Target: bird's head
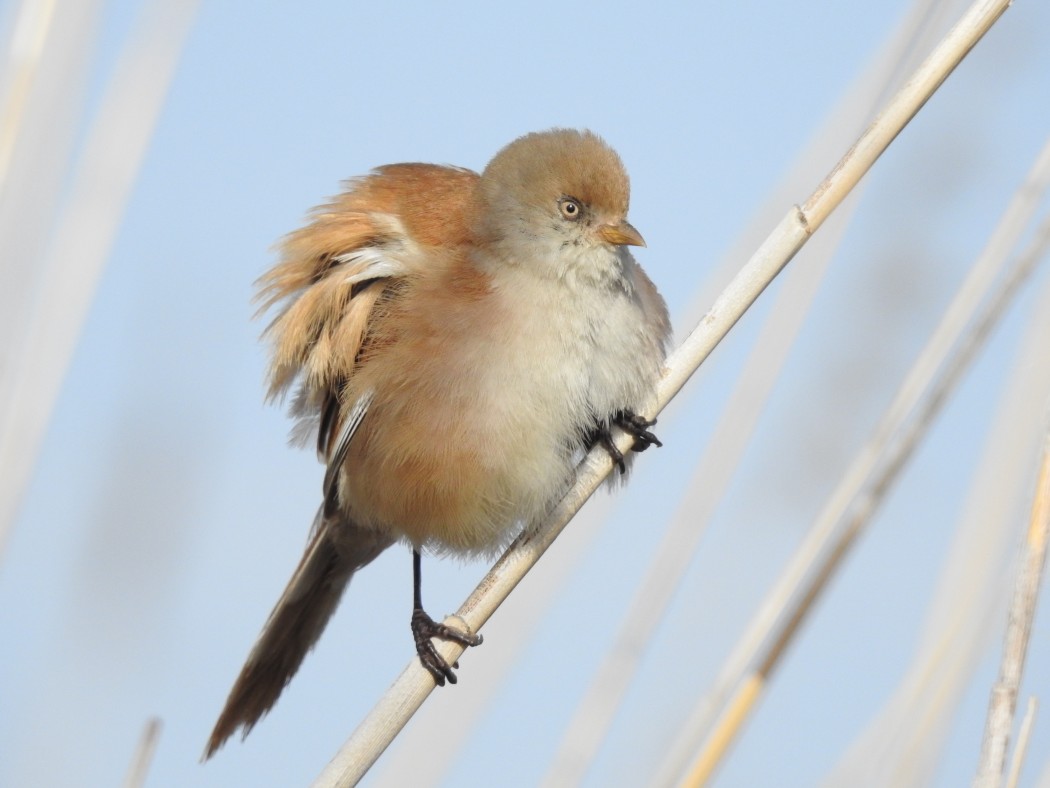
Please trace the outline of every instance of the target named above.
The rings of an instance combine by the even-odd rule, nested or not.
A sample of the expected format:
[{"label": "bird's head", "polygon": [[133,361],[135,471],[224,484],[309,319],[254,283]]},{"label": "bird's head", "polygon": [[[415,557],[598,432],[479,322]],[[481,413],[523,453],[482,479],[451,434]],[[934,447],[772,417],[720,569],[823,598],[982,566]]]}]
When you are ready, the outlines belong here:
[{"label": "bird's head", "polygon": [[558,129],[524,135],[500,150],[485,169],[478,186],[478,205],[475,229],[479,242],[490,247],[499,260],[516,265],[532,265],[561,277],[571,270],[603,277],[619,268],[627,254],[623,247],[646,245],[640,233],[628,222],[629,180],[619,155],[598,136],[588,131]]}]

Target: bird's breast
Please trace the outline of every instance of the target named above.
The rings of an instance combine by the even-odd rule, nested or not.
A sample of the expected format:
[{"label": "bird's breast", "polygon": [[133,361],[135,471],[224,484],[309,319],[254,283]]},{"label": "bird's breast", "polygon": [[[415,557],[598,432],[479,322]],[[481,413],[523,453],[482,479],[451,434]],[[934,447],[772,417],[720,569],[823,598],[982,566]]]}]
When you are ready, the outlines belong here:
[{"label": "bird's breast", "polygon": [[621,409],[642,407],[651,397],[660,363],[660,337],[646,337],[646,320],[640,302],[623,289],[579,293],[552,282],[508,275],[464,292],[420,282],[389,319],[398,323],[382,354],[368,361],[357,384],[373,388],[377,394],[346,463],[345,495],[354,516],[416,543],[456,552],[487,552],[500,548],[517,532],[519,524],[539,520],[572,482],[583,436],[600,420]]}]

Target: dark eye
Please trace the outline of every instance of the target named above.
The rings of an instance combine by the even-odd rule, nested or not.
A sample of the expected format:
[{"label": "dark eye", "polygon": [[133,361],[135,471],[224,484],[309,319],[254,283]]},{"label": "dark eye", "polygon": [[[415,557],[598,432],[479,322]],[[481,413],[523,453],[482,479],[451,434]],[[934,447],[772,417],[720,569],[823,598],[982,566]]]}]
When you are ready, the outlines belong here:
[{"label": "dark eye", "polygon": [[582,208],[580,203],[574,198],[562,198],[559,202],[559,207],[561,214],[565,219],[573,221],[578,220],[582,214]]}]

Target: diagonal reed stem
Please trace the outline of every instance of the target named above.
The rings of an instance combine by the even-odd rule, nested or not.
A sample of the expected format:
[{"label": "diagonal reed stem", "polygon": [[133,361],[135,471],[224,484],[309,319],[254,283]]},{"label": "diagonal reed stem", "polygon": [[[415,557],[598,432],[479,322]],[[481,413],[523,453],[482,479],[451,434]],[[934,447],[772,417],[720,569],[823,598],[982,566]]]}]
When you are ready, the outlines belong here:
[{"label": "diagonal reed stem", "polygon": [[[762,292],[812,235],[971,49],[1009,6],[1008,0],[981,0],[974,4],[801,207],[793,206],[719,297],[697,327],[669,358],[658,392],[658,411],[670,401]],[[575,484],[540,528],[515,540],[454,615],[474,633],[485,623],[610,472],[612,465],[605,452],[592,452],[580,467]],[[354,785],[365,774],[435,687],[433,680],[414,658],[315,781],[315,787]],[[449,662],[457,661],[463,647],[443,641],[436,647]],[[621,433],[616,445],[626,452],[630,439]]]}]

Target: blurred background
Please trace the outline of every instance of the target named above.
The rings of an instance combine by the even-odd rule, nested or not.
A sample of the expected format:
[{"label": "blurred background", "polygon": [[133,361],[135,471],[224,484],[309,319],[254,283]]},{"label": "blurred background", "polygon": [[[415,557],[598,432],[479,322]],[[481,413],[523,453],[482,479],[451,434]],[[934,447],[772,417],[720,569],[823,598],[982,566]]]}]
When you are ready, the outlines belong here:
[{"label": "blurred background", "polygon": [[[958,2],[798,4],[556,3],[263,3],[160,0],[25,0],[0,6],[0,476],[0,786],[115,785],[125,777],[147,718],[163,723],[148,786],[308,785],[412,657],[410,552],[395,547],[355,578],[338,614],[270,716],[203,766],[198,758],[237,671],[302,552],[324,474],[311,452],[289,449],[284,409],[263,403],[263,321],[252,321],[252,283],[273,261],[272,244],[349,178],[386,162],[425,161],[481,168],[500,147],[525,132],[557,126],[593,128],[621,153],[633,181],[631,220],[649,244],[636,255],[665,296],[681,338],[792,203],[804,201],[886,98],[966,6]],[[659,420],[664,448],[641,455],[627,489],[597,495],[485,629],[485,644],[463,656],[458,686],[438,691],[366,777],[366,785],[660,785],[670,751],[755,611],[872,430],[1032,166],[1050,131],[1050,5],[1017,2],[886,152],[838,218],[789,265],[800,316],[783,364],[747,361],[788,282],[771,286]],[[965,784],[976,767],[989,690],[997,672],[1012,567],[1025,529],[1050,386],[1049,282],[1043,266],[1021,290],[800,632],[715,782],[725,786]],[[559,773],[566,732],[670,523],[679,521],[699,542],[666,610],[655,610],[636,673],[586,769]],[[773,373],[769,398],[753,405],[754,430],[709,512],[690,506],[706,483],[697,466],[734,403],[748,362]],[[434,616],[455,610],[488,568],[485,564],[428,559],[426,603]],[[1036,621],[1021,698],[1049,698],[1050,612],[1045,603]],[[1050,722],[1038,717],[1020,785],[1050,785]],[[962,619],[973,634],[927,663],[924,656],[939,623]],[[893,711],[925,725],[906,742],[884,740]],[[899,694],[950,673],[956,678],[934,699]],[[964,539],[976,514],[989,542]],[[993,483],[995,508],[972,497]]]}]

